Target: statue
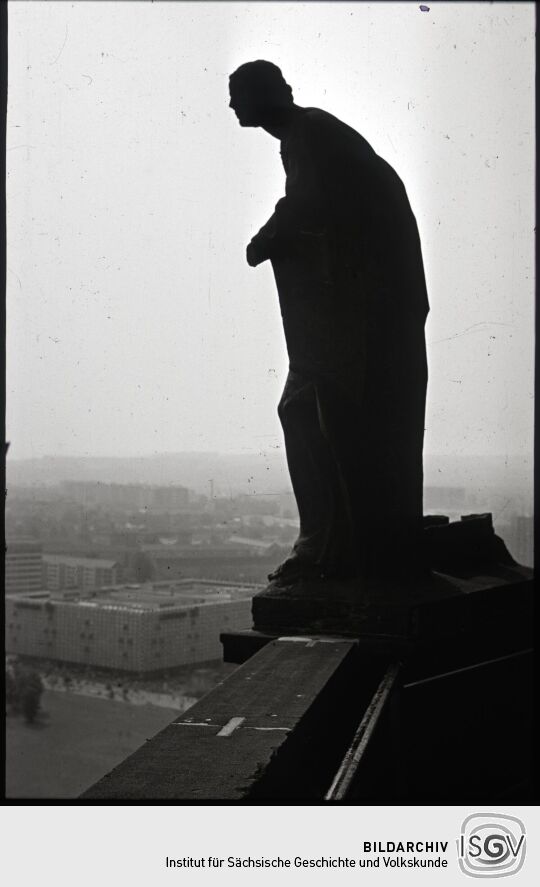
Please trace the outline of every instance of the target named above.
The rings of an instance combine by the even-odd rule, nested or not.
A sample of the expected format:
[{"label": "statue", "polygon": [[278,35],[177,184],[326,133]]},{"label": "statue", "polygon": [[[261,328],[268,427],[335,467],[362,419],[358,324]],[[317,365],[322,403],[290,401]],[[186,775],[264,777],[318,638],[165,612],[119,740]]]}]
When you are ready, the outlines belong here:
[{"label": "statue", "polygon": [[269,259],[277,285],[290,366],[278,411],[283,428],[289,470],[300,518],[300,533],[290,555],[269,577],[274,584],[288,586],[311,579],[364,580],[372,576],[409,577],[422,572],[422,457],[427,371],[424,327],[429,308],[417,225],[401,179],[359,133],[324,110],[296,105],[279,68],[265,60],[244,64],[230,76],[230,104],[242,127],[260,127],[279,140],[286,177],[285,196],[278,201],[273,214],[247,246],[247,261],[252,268]]}]

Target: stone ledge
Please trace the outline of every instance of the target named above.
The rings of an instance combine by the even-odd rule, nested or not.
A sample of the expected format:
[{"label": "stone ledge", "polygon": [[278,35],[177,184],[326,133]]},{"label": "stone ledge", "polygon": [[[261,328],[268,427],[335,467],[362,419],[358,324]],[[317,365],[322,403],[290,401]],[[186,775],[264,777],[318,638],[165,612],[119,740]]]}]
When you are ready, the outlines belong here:
[{"label": "stone ledge", "polygon": [[[320,642],[304,639],[271,641],[204,698],[84,793],[83,800],[220,800],[239,801],[257,798],[317,798],[323,795],[336,770],[355,720],[358,706],[367,705],[381,667],[360,662],[356,642],[343,639],[326,639]],[[355,686],[355,706],[350,705],[350,686]]]}]

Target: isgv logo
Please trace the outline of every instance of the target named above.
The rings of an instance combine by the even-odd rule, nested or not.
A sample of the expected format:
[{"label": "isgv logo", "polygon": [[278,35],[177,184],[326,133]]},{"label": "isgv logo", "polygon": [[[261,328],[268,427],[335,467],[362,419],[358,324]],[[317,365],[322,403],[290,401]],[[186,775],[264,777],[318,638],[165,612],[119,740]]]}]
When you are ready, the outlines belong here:
[{"label": "isgv logo", "polygon": [[526,834],[524,824],[516,817],[500,814],[483,814],[477,813],[469,816],[463,822],[458,843],[458,855],[461,872],[472,877],[487,878],[504,877],[514,874],[520,870],[524,862],[526,849]]}]

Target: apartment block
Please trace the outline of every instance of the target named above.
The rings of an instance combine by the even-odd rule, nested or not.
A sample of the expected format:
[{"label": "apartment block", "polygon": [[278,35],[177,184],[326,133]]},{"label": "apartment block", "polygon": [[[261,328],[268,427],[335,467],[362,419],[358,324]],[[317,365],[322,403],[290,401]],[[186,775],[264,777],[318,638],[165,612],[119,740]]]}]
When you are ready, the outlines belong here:
[{"label": "apartment block", "polygon": [[40,590],[43,586],[42,581],[42,563],[43,557],[41,544],[32,540],[18,539],[8,540],[6,547],[5,568],[5,593],[26,593]]},{"label": "apartment block", "polygon": [[49,590],[75,589],[76,588],[85,590],[115,585],[120,577],[120,566],[116,561],[108,559],[78,557],[59,554],[45,554],[43,558],[43,587]]}]

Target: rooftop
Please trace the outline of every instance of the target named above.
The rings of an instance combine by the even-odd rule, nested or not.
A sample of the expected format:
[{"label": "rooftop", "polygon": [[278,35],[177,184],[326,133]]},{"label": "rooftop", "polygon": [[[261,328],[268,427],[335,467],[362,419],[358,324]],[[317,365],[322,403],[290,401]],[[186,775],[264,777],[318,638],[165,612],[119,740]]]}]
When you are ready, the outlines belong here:
[{"label": "rooftop", "polygon": [[112,569],[117,565],[117,561],[110,559],[79,557],[70,555],[56,554],[46,554],[42,557],[46,564],[62,564],[68,566],[87,568],[94,568]]},{"label": "rooftop", "polygon": [[262,586],[250,583],[232,583],[200,579],[183,579],[176,582],[150,582],[142,584],[125,584],[86,591],[79,589],[60,592],[41,591],[28,594],[8,594],[7,598],[18,601],[55,604],[69,604],[104,609],[121,609],[140,612],[159,612],[165,609],[175,609],[250,599]]},{"label": "rooftop", "polygon": [[11,537],[6,540],[6,555],[24,553],[38,553],[42,551],[42,543],[35,539],[21,536],[19,537]]}]

